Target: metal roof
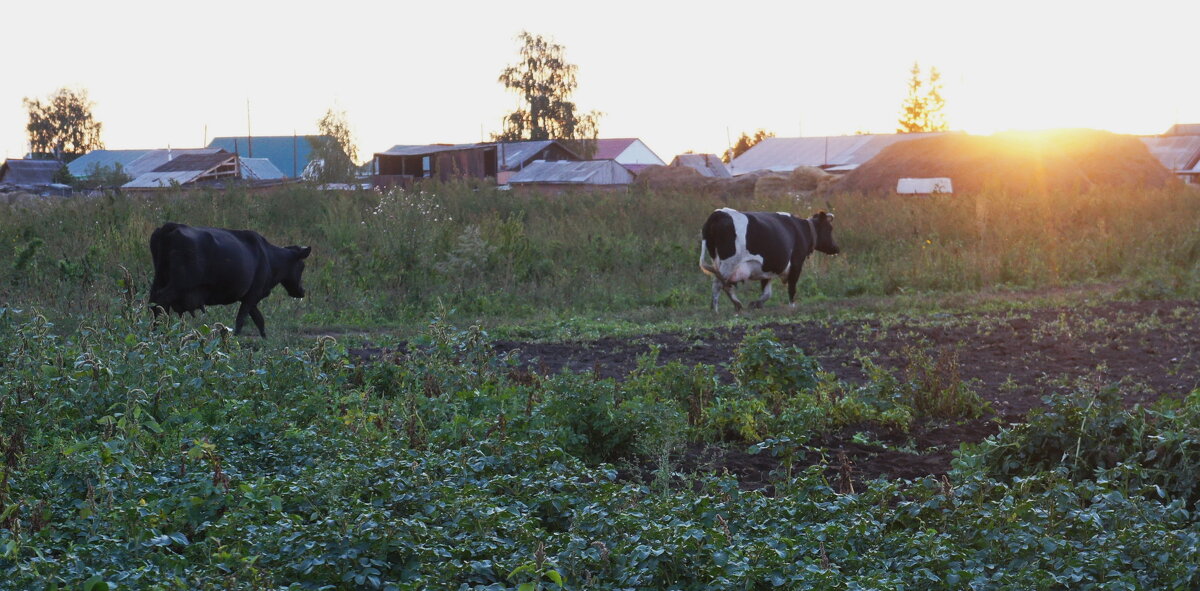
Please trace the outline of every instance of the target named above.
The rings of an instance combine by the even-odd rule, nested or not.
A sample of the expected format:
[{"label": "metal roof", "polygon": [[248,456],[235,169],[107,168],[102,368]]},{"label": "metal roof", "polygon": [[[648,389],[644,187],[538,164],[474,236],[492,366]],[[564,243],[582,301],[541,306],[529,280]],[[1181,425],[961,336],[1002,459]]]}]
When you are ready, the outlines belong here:
[{"label": "metal roof", "polygon": [[243,178],[255,180],[274,180],[288,177],[280,170],[267,158],[241,158],[241,168]]},{"label": "metal roof", "polygon": [[723,178],[729,178],[731,175],[726,165],[719,157],[714,154],[682,154],[675,157],[671,163],[671,166],[678,166],[692,168],[696,170],[706,177]]},{"label": "metal roof", "polygon": [[593,160],[589,161],[535,161],[509,179],[510,184],[542,183],[547,184],[574,184],[611,185],[628,184],[633,181],[633,174],[613,160]]},{"label": "metal roof", "polygon": [[767,137],[733,160],[730,166],[731,172],[734,176],[761,170],[780,172],[789,172],[801,166],[832,167],[856,167],[871,159],[886,147],[896,143],[941,135],[941,131],[928,133],[886,134],[866,134],[843,136],[783,138]]},{"label": "metal roof", "polygon": [[639,139],[636,138],[609,138],[605,139],[597,139],[596,153],[594,157],[599,160],[606,159],[615,159],[631,145]]},{"label": "metal roof", "polygon": [[397,145],[384,152],[376,153],[376,155],[401,156],[423,156],[437,153],[486,147],[493,144],[433,144],[429,145]]},{"label": "metal roof", "polygon": [[294,136],[238,136],[216,137],[209,143],[208,148],[220,148],[243,157],[266,158],[288,177],[300,177],[311,158],[311,142],[326,136],[314,135]]},{"label": "metal roof", "polygon": [[183,155],[192,154],[211,154],[221,152],[220,148],[172,149],[150,149],[142,156],[132,161],[124,168],[127,174],[134,178],[146,173],[153,171],[169,161]]},{"label": "metal roof", "polygon": [[54,176],[62,166],[60,162],[53,160],[7,159],[0,167],[0,181],[7,183],[26,185],[37,185],[52,184]]},{"label": "metal roof", "polygon": [[1200,165],[1200,135],[1171,135],[1169,136],[1153,136],[1140,138],[1152,155],[1169,170],[1173,172],[1191,169]]},{"label": "metal roof", "polygon": [[1191,124],[1175,124],[1163,135],[1200,135],[1200,124],[1195,123]]},{"label": "metal roof", "polygon": [[550,146],[556,145],[576,160],[580,159],[576,153],[561,142],[554,140],[533,140],[529,141],[497,143],[496,145],[503,162],[501,166],[502,170],[515,170]]},{"label": "metal roof", "polygon": [[152,172],[200,171],[204,173],[237,157],[233,154],[222,150],[216,153],[204,154],[186,154],[177,156],[155,168]]},{"label": "metal roof", "polygon": [[130,163],[150,151],[145,149],[136,149],[134,150],[94,150],[74,160],[67,165],[70,172],[76,178],[85,179],[89,176],[89,172],[95,167],[114,169],[119,164],[124,172],[128,170]]},{"label": "metal roof", "polygon": [[200,170],[184,170],[180,171],[152,172],[142,174],[133,180],[123,185],[122,188],[163,188],[172,186],[174,184],[182,185],[192,181],[202,175],[206,171]]}]

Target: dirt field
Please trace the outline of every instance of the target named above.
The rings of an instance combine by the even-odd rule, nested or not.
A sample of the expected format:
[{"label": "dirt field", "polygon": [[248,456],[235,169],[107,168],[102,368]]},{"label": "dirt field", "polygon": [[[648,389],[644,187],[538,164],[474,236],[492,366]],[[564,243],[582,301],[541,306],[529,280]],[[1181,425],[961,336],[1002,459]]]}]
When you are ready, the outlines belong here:
[{"label": "dirt field", "polygon": [[[885,445],[866,445],[853,441],[853,428],[820,443],[828,450],[826,459],[846,469],[836,458],[844,452],[855,481],[880,476],[909,478],[946,473],[954,450],[963,442],[979,441],[1008,423],[1018,422],[1048,394],[1077,387],[1081,383],[1106,384],[1124,380],[1130,404],[1147,402],[1162,396],[1178,396],[1200,386],[1200,304],[1193,301],[1116,302],[1005,312],[951,314],[887,321],[778,324],[770,326],[783,343],[799,346],[842,380],[859,383],[865,379],[858,357],[865,352],[883,366],[899,370],[905,363],[903,350],[910,345],[921,346],[935,357],[946,349],[957,353],[961,378],[971,382],[975,391],[992,404],[996,414],[987,419],[951,426],[918,426],[910,435],[876,434]],[[602,376],[620,378],[634,368],[636,358],[654,345],[661,346],[660,362],[728,364],[745,331],[738,329],[681,334],[654,334],[631,340],[611,338],[583,343],[496,342],[497,351],[517,351],[522,360],[544,371],[593,370]],[[750,486],[765,482],[769,471],[776,467],[770,458],[737,452],[689,449],[682,460],[683,468],[729,469]],[[915,454],[896,451],[898,446],[921,451]]]}]

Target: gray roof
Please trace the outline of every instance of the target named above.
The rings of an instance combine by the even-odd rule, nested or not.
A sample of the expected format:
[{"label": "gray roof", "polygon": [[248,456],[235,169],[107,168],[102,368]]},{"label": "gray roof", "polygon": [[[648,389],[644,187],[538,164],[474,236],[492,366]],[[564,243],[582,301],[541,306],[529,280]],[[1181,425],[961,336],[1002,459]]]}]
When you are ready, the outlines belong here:
[{"label": "gray roof", "polygon": [[620,185],[632,183],[634,175],[614,160],[593,160],[591,161],[535,161],[509,179],[509,184],[528,184],[533,183],[587,185]]},{"label": "gray roof", "polygon": [[272,180],[286,178],[286,175],[267,158],[241,158],[241,168],[243,178],[255,180]]},{"label": "gray roof", "polygon": [[730,178],[731,175],[728,168],[722,160],[717,156],[713,154],[682,154],[675,157],[671,163],[671,166],[677,166],[693,168],[699,172],[704,176],[718,178]]},{"label": "gray roof", "polygon": [[1200,164],[1200,135],[1171,135],[1167,136],[1153,136],[1140,138],[1152,155],[1162,163],[1164,167],[1173,172],[1192,169]]},{"label": "gray roof", "polygon": [[155,168],[152,172],[200,171],[204,173],[237,157],[233,154],[221,150],[215,153],[196,153],[179,155]]},{"label": "gray roof", "polygon": [[384,152],[375,155],[406,156],[423,156],[442,152],[453,151],[483,147],[486,145],[476,144],[432,144],[428,145],[397,145]]},{"label": "gray roof", "polygon": [[185,170],[181,171],[155,172],[144,173],[121,187],[130,189],[141,188],[159,188],[170,187],[173,183],[182,185],[192,181],[202,175],[206,171],[200,170]]},{"label": "gray roof", "polygon": [[59,161],[52,160],[7,159],[0,167],[0,181],[7,183],[23,185],[43,185],[52,184],[55,173],[63,166]]},{"label": "gray roof", "polygon": [[68,168],[71,174],[77,178],[86,179],[92,167],[114,168],[118,163],[126,172],[131,162],[144,155],[151,150],[140,149],[142,150],[94,150],[68,163]]},{"label": "gray roof", "polygon": [[789,172],[801,166],[836,167],[844,170],[854,168],[866,162],[890,145],[900,142],[942,135],[940,132],[926,133],[886,134],[866,134],[842,136],[782,138],[768,137],[733,160],[730,167],[733,176],[761,170],[780,172]]},{"label": "gray roof", "polygon": [[505,170],[514,170],[549,146],[556,144],[566,152],[578,158],[572,150],[556,140],[533,140],[529,141],[500,143],[496,144],[503,160],[501,167]]},{"label": "gray roof", "polygon": [[299,178],[312,157],[312,142],[326,136],[313,135],[303,136],[292,136],[257,136],[253,137],[239,136],[216,137],[209,143],[208,148],[220,148],[243,157],[265,158],[270,160],[275,167],[286,175]]}]

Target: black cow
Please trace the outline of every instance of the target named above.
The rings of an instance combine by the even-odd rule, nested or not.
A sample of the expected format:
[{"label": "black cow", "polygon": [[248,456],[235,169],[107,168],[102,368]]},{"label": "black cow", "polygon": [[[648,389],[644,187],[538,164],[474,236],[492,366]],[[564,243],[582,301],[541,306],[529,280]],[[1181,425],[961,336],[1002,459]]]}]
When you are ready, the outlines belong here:
[{"label": "black cow", "polygon": [[167,223],[153,231],[150,244],[155,274],[149,297],[150,303],[180,314],[202,310],[208,305],[223,305],[240,302],[235,325],[235,334],[240,334],[248,314],[254,321],[262,337],[266,336],[263,316],[256,305],[281,283],[289,295],[298,298],[305,297],[301,277],[312,248],[298,246],[278,247],[270,244],[263,236],[253,231],[188,226],[176,223]]},{"label": "black cow", "polygon": [[785,212],[740,212],[730,208],[722,208],[713,212],[703,225],[700,264],[701,271],[714,277],[711,310],[717,311],[720,292],[724,290],[738,312],[743,308],[734,291],[734,286],[746,280],[760,280],[763,289],[761,297],[750,305],[760,308],[771,296],[771,278],[782,277],[788,285],[789,305],[794,307],[796,286],[804,261],[815,249],[832,256],[840,251],[832,237],[832,214],[822,211],[808,218],[799,218]]}]

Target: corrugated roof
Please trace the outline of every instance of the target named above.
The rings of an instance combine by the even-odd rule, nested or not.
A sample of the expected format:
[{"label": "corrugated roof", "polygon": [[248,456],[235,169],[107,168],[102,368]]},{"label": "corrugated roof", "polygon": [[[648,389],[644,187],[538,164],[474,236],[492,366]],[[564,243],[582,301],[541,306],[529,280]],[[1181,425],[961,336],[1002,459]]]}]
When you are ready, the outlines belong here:
[{"label": "corrugated roof", "polygon": [[940,135],[940,132],[926,133],[888,134],[866,134],[842,136],[783,138],[768,137],[735,159],[730,166],[733,176],[761,170],[780,172],[789,172],[801,166],[832,167],[856,167],[871,159],[886,147],[896,143]]},{"label": "corrugated roof", "polygon": [[1173,135],[1169,136],[1156,136],[1140,138],[1152,155],[1169,170],[1174,171],[1188,170],[1198,165],[1200,161],[1200,135]]},{"label": "corrugated roof", "polygon": [[535,161],[509,179],[510,184],[540,183],[545,184],[576,184],[611,185],[628,184],[633,181],[633,174],[613,160],[593,160],[589,161]]},{"label": "corrugated roof", "polygon": [[304,136],[231,136],[214,138],[209,144],[208,148],[220,148],[243,157],[266,158],[288,177],[299,177],[309,162],[312,150],[310,141],[326,136],[314,135]]},{"label": "corrugated roof", "polygon": [[180,155],[154,169],[153,172],[197,171],[206,172],[236,157],[233,154],[223,151],[209,154],[188,154]]},{"label": "corrugated roof", "polygon": [[679,166],[692,168],[700,172],[703,176],[717,178],[729,178],[731,175],[726,165],[719,157],[714,154],[682,154],[675,157],[671,163],[671,166]]},{"label": "corrugated roof", "polygon": [[39,185],[52,184],[55,173],[63,166],[60,162],[52,160],[7,159],[0,167],[0,181],[7,183],[26,185]]},{"label": "corrugated roof", "polygon": [[558,140],[530,140],[532,141],[512,142],[492,144],[497,146],[499,157],[503,159],[502,170],[514,170],[520,167],[525,163],[536,157],[541,152],[552,145],[556,145],[574,160],[580,160],[579,156],[571,149]]},{"label": "corrugated roof", "polygon": [[123,185],[122,188],[134,189],[139,188],[163,188],[172,186],[174,184],[182,185],[194,180],[203,174],[204,170],[182,170],[180,171],[152,172],[142,174],[133,180]]},{"label": "corrugated roof", "polygon": [[144,149],[136,149],[134,150],[94,150],[68,163],[68,169],[74,177],[82,179],[87,178],[92,167],[115,168],[115,165],[120,164],[123,170],[128,171],[129,164],[151,151]]},{"label": "corrugated roof", "polygon": [[281,171],[267,158],[241,158],[241,169],[243,178],[254,180],[273,180],[287,178],[287,176]]}]

